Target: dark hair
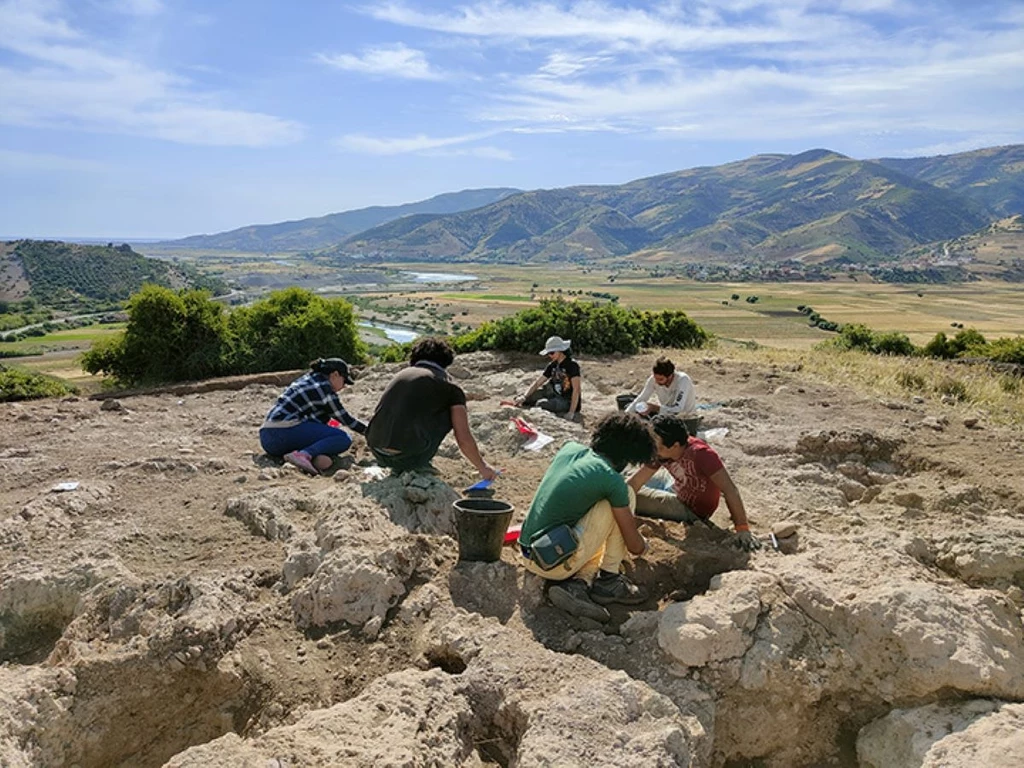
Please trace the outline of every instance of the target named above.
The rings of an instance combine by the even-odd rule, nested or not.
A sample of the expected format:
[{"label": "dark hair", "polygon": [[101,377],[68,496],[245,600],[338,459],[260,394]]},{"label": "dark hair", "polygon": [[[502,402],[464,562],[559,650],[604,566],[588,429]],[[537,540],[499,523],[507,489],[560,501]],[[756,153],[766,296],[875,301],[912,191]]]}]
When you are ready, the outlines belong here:
[{"label": "dark hair", "polygon": [[629,464],[650,463],[655,452],[655,442],[647,424],[633,413],[615,412],[604,416],[594,428],[591,441],[591,448],[609,460],[614,468],[619,472]]},{"label": "dark hair", "polygon": [[315,373],[327,375],[333,372],[339,373],[348,385],[354,383],[354,378],[351,373],[348,365],[346,361],[340,358],[319,358],[310,362],[310,370]]},{"label": "dark hair", "polygon": [[657,359],[653,367],[653,373],[662,376],[670,376],[674,373],[675,369],[674,363],[666,357],[662,356]]},{"label": "dark hair", "polygon": [[453,350],[446,340],[432,337],[427,337],[417,342],[412,348],[410,354],[410,364],[415,364],[422,361],[432,362],[444,368],[450,366],[456,357]]},{"label": "dark hair", "polygon": [[686,445],[689,441],[690,433],[684,420],[676,416],[670,415],[658,415],[651,422],[654,432],[666,447],[670,447],[676,444]]}]

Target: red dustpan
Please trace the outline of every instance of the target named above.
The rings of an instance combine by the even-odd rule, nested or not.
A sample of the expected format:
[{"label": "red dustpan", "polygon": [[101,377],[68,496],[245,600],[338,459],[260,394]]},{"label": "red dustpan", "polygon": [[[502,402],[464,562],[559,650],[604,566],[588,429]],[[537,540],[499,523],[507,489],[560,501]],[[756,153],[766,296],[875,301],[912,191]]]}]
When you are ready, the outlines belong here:
[{"label": "red dustpan", "polygon": [[513,544],[517,542],[521,529],[521,524],[516,524],[509,526],[504,537],[504,545]]}]

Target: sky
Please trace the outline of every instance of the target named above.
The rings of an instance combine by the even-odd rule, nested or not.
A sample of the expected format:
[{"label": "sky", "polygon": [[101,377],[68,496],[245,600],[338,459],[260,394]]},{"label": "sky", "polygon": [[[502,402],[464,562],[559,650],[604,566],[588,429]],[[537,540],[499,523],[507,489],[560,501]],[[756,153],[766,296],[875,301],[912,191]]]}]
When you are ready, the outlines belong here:
[{"label": "sky", "polygon": [[161,238],[214,232],[365,207],[406,203],[461,189],[506,186],[528,189],[615,183],[697,166],[716,165],[763,153],[826,148],[860,159],[946,154],[1024,141],[1024,0],[679,0],[651,3],[604,0],[486,0],[456,4],[415,0],[0,0],[0,237]]}]

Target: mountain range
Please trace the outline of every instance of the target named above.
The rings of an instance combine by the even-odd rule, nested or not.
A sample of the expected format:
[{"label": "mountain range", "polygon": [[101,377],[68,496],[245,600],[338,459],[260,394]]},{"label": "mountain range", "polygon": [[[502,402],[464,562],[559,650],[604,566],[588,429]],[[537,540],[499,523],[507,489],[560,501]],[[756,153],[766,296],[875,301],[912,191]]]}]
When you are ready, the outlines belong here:
[{"label": "mountain range", "polygon": [[[262,250],[284,249],[283,242],[333,258],[378,260],[550,262],[629,258],[653,263],[706,262],[726,263],[798,260],[807,263],[860,263],[890,260],[928,244],[946,241],[977,231],[997,219],[1024,212],[1024,144],[935,157],[857,160],[823,148],[796,154],[765,154],[718,166],[687,169],[617,185],[583,186],[521,192],[508,189],[466,191],[404,206],[369,209],[210,236],[205,242],[191,237],[174,244],[252,249],[256,236]],[[327,221],[345,221],[331,230]],[[438,210],[443,197],[448,210]]]},{"label": "mountain range", "polygon": [[337,244],[354,234],[402,217],[418,214],[444,214],[463,211],[487,205],[521,191],[513,188],[493,188],[468,190],[438,195],[426,200],[398,206],[375,206],[317,217],[266,225],[252,225],[217,234],[192,236],[158,244],[164,246],[187,248],[204,248],[256,252],[275,252],[316,250]]}]

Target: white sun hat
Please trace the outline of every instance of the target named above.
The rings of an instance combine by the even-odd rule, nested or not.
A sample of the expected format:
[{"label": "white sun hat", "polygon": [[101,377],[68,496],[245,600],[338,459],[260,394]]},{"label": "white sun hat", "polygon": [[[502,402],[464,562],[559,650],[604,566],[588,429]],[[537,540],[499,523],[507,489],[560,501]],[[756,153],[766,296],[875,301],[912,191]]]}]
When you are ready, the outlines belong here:
[{"label": "white sun hat", "polygon": [[544,349],[540,351],[539,355],[546,355],[555,352],[564,352],[570,349],[571,344],[571,340],[563,339],[558,336],[551,336],[546,341]]}]

